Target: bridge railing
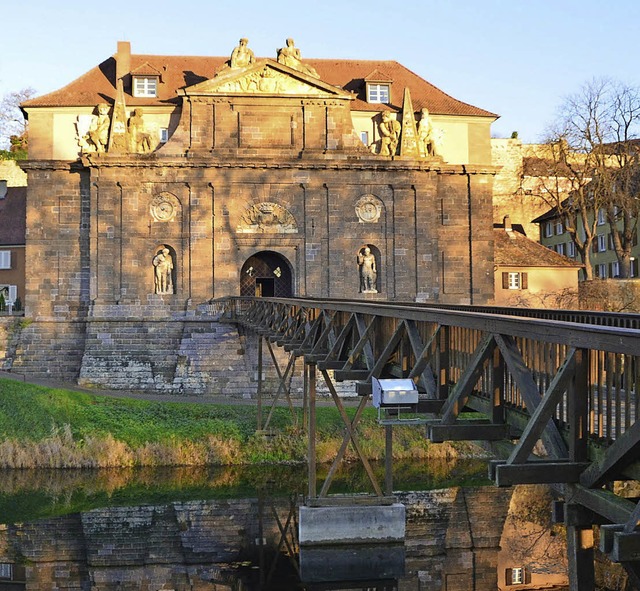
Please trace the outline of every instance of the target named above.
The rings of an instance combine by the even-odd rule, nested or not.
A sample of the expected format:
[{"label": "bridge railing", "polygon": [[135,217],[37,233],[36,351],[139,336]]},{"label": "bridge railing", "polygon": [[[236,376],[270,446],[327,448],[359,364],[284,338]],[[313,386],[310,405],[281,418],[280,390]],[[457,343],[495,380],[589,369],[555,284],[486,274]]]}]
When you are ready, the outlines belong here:
[{"label": "bridge railing", "polygon": [[[447,400],[457,383],[465,382],[466,391],[458,403],[472,396],[478,409],[497,417],[508,412],[523,415],[523,425],[535,408],[534,393],[540,401],[557,380],[562,382],[562,394],[553,393],[557,400],[553,415],[562,432],[569,432],[573,420],[582,420],[581,428],[591,439],[605,442],[615,440],[637,420],[639,411],[637,401],[640,383],[640,315],[571,311],[521,310],[487,307],[439,306],[334,300],[261,298],[227,298],[225,306],[229,317],[261,331],[274,340],[336,372],[337,379],[353,379],[364,383],[371,377],[412,377],[424,399]],[[579,398],[582,418],[578,419],[573,408]],[[576,364],[576,350],[580,358]]]}]

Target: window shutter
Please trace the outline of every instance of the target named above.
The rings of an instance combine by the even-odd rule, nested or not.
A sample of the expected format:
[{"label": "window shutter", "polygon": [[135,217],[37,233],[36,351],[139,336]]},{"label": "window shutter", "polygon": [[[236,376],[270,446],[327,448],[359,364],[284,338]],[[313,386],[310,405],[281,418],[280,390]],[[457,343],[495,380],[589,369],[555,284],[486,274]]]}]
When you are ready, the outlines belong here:
[{"label": "window shutter", "polygon": [[531,574],[528,570],[528,569],[523,568],[523,582],[526,584],[530,584],[531,582]]},{"label": "window shutter", "polygon": [[504,289],[508,289],[509,287],[509,275],[507,272],[503,272],[502,275],[502,288]]},{"label": "window shutter", "polygon": [[512,570],[511,568],[507,568],[506,570],[505,568],[505,584],[508,585],[512,585]]},{"label": "window shutter", "polygon": [[522,273],[521,274],[521,289],[528,289],[528,273],[524,272]]}]

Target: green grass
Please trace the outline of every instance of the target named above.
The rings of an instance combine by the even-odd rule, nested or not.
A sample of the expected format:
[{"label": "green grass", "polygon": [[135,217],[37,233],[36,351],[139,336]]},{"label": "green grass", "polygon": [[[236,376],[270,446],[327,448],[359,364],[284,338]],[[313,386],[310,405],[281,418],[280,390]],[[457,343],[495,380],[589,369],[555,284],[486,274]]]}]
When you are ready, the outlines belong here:
[{"label": "green grass", "polygon": [[[159,402],[97,395],[27,384],[0,378],[0,467],[101,467],[150,465],[252,464],[282,462],[305,462],[307,439],[301,428],[301,409],[296,409],[298,416],[297,427],[288,408],[275,408],[271,423],[276,436],[266,437],[256,434],[257,410],[255,403],[233,405],[180,402]],[[316,408],[317,455],[320,462],[333,460],[342,441],[344,425],[337,409],[332,406]],[[450,446],[440,447],[427,442],[422,429],[413,427],[394,428],[394,456],[401,458],[423,458],[434,454],[438,456],[458,455]],[[358,427],[361,450],[369,459],[382,459],[384,450],[384,429],[377,424],[375,408],[367,408]],[[355,452],[350,446],[345,459],[355,460]],[[354,417],[355,408],[346,408],[347,416]]]}]

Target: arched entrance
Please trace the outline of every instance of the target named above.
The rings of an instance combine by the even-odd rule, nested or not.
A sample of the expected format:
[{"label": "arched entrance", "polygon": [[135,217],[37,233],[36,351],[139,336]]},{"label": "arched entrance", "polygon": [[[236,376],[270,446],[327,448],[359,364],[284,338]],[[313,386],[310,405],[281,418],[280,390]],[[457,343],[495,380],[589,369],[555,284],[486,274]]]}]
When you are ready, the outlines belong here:
[{"label": "arched entrance", "polygon": [[273,251],[263,251],[250,256],[242,267],[240,281],[240,295],[254,297],[293,297],[292,271],[289,263],[286,258]]}]

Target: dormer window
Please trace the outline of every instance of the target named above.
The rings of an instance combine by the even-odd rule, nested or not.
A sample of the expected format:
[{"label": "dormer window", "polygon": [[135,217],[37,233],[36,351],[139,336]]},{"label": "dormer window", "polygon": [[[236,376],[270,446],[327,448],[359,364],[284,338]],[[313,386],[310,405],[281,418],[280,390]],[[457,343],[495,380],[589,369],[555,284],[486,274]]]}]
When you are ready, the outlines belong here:
[{"label": "dormer window", "polygon": [[390,84],[384,84],[380,83],[372,84],[371,83],[367,85],[367,102],[372,103],[377,103],[388,104],[390,101]]},{"label": "dormer window", "polygon": [[366,100],[368,103],[387,104],[391,104],[391,85],[393,81],[389,75],[376,69],[366,76],[364,80],[366,87]]},{"label": "dormer window", "polygon": [[133,76],[133,96],[143,98],[141,97],[153,98],[157,97],[158,80],[158,76]]}]

